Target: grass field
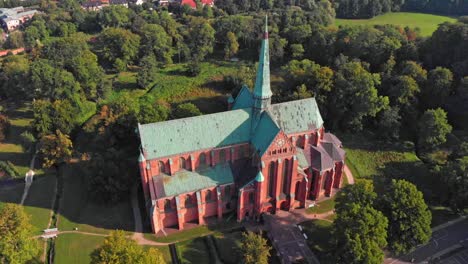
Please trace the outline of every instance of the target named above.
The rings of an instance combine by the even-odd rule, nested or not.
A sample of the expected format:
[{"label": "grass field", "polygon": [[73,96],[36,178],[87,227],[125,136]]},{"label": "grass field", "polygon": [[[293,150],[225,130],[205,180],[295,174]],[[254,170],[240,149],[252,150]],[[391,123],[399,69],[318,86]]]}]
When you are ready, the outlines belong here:
[{"label": "grass field", "polygon": [[376,25],[389,24],[403,26],[401,27],[419,28],[422,36],[430,36],[437,29],[438,25],[444,22],[455,22],[457,19],[449,17],[428,14],[412,13],[408,13],[403,12],[399,13],[388,13],[375,17],[371,19],[336,19],[336,26],[345,25]]},{"label": "grass field", "polygon": [[80,164],[70,164],[63,168],[61,172],[63,176],[63,195],[61,203],[59,221],[58,226],[61,231],[72,230],[76,227],[81,231],[85,231],[90,232],[106,234],[113,230],[118,229],[128,231],[132,231],[134,227],[133,214],[130,201],[124,201],[118,204],[110,205],[101,205],[95,204],[88,198],[88,187],[80,169]]},{"label": "grass field", "polygon": [[335,205],[335,197],[331,197],[330,199],[327,199],[323,201],[316,203],[314,207],[311,207],[306,209],[306,213],[311,214],[320,214],[325,213],[329,211],[334,209]]},{"label": "grass field", "polygon": [[332,223],[328,221],[322,220],[313,220],[305,222],[300,224],[304,229],[304,231],[308,238],[307,242],[310,248],[314,251],[321,262],[328,263],[324,261],[324,259],[331,248],[331,239],[330,239],[332,227]]},{"label": "grass field", "polygon": [[199,237],[193,239],[180,242],[176,244],[177,253],[181,263],[187,264],[192,263],[210,263],[210,258],[208,250],[209,250],[204,240],[204,237]]},{"label": "grass field", "polygon": [[99,247],[104,241],[105,237],[95,236],[91,236],[79,234],[62,234],[56,239],[55,246],[55,263],[60,264],[66,264],[70,263],[83,264],[91,263],[91,255],[95,249]]},{"label": "grass field", "polygon": [[12,162],[18,170],[22,178],[25,174],[29,169],[29,167],[31,156],[29,153],[25,153],[22,148],[20,144],[20,134],[24,132],[27,128],[32,120],[32,113],[30,104],[22,104],[20,105],[15,105],[15,107],[6,107],[6,113],[9,118],[11,125],[9,133],[6,140],[0,144],[0,160]]}]

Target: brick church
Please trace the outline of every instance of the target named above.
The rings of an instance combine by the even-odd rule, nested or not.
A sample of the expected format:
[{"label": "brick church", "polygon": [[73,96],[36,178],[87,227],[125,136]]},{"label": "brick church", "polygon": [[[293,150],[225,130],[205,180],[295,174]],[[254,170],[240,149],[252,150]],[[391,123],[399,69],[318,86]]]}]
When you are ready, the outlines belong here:
[{"label": "brick church", "polygon": [[138,131],[141,142],[141,150],[139,164],[143,189],[153,230],[157,234],[168,228],[183,230],[189,223],[203,225],[209,217],[221,219],[225,214],[234,214],[238,221],[249,219],[258,219],[262,213],[274,213],[279,210],[291,210],[307,206],[313,201],[329,195],[341,185],[345,155],[340,140],[332,134],[325,132],[322,119],[316,101],[312,98],[276,104],[271,104],[268,31],[266,25],[256,79],[253,91],[244,85],[235,99],[229,98],[229,111],[206,115],[149,124],[138,125]]}]

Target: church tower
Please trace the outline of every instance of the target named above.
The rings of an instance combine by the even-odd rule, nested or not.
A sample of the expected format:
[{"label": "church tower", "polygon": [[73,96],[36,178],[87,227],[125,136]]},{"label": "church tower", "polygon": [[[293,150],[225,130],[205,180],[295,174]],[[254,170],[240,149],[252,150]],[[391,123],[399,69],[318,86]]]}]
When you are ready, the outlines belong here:
[{"label": "church tower", "polygon": [[272,93],[270,87],[270,70],[269,47],[268,24],[268,19],[266,16],[265,21],[265,29],[263,38],[261,48],[258,67],[257,71],[256,80],[253,93],[254,104],[253,109],[253,115],[254,115],[252,127],[252,132],[254,132],[261,115],[263,111],[267,109],[270,106]]}]

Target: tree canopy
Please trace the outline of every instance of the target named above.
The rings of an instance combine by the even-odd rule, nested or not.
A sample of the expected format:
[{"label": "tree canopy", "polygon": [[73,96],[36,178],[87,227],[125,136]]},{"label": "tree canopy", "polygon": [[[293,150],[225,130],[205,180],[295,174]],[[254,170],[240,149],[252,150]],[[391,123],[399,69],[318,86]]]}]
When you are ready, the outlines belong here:
[{"label": "tree canopy", "polygon": [[261,234],[257,234],[252,232],[246,232],[242,234],[242,239],[240,248],[243,258],[243,263],[248,264],[268,264],[268,259],[270,255],[270,249],[272,248],[267,245],[267,241]]}]

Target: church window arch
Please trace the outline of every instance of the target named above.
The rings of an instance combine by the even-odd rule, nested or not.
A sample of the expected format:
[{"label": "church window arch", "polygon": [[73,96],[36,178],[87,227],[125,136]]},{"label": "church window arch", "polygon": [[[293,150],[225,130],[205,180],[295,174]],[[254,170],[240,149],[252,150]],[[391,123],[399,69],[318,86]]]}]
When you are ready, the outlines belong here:
[{"label": "church window arch", "polygon": [[194,201],[192,195],[188,194],[185,199],[185,207],[188,208],[193,206],[194,205]]},{"label": "church window arch", "polygon": [[212,201],[213,197],[212,197],[213,195],[211,190],[207,190],[205,194],[205,201]]},{"label": "church window arch", "polygon": [[179,168],[182,169],[187,169],[186,166],[186,159],[184,157],[180,157],[179,160]]},{"label": "church window arch", "polygon": [[163,161],[159,161],[158,164],[160,173],[166,173],[165,166],[165,165]]},{"label": "church window arch", "polygon": [[199,156],[199,166],[202,167],[206,166],[206,155],[205,153],[201,153]]},{"label": "church window arch", "polygon": [[276,166],[275,162],[271,161],[273,162],[270,162],[269,169],[268,186],[268,191],[267,195],[270,197],[274,197],[274,181]]},{"label": "church window arch", "polygon": [[225,149],[221,149],[219,152],[219,162],[221,163],[225,163],[226,161],[226,153]]},{"label": "church window arch", "polygon": [[289,167],[289,160],[287,159],[285,159],[283,164],[282,175],[282,191],[284,194],[288,194],[289,193],[288,189],[288,185]]},{"label": "church window arch", "polygon": [[170,199],[166,199],[164,202],[164,211],[167,212],[172,210],[171,203]]},{"label": "church window arch", "polygon": [[224,200],[229,200],[231,195],[231,186],[229,185],[225,187],[224,192]]},{"label": "church window arch", "polygon": [[250,204],[254,204],[254,193],[252,192],[250,192],[248,196],[249,202]]}]

